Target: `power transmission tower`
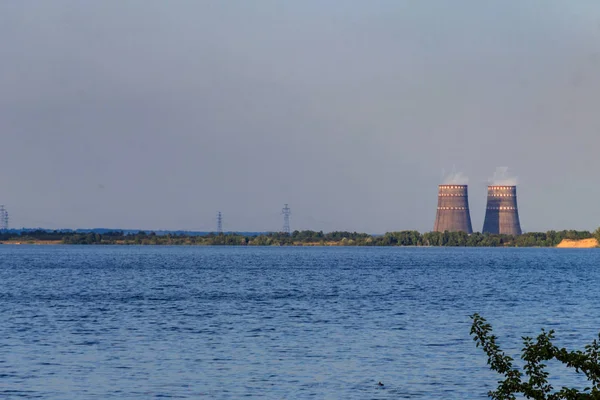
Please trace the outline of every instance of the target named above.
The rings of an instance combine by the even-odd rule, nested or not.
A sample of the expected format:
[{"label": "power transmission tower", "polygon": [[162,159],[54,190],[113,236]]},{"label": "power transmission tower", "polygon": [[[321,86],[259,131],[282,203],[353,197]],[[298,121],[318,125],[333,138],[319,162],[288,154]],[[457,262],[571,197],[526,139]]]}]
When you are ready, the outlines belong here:
[{"label": "power transmission tower", "polygon": [[284,217],[283,233],[291,234],[289,233],[291,233],[289,220],[290,220],[291,211],[287,204],[286,203],[284,207],[282,210],[282,214]]},{"label": "power transmission tower", "polygon": [[9,215],[4,205],[0,205],[0,231],[9,229]]},{"label": "power transmission tower", "polygon": [[217,215],[217,232],[218,234],[222,234],[223,233],[222,224],[222,213],[219,211]]}]

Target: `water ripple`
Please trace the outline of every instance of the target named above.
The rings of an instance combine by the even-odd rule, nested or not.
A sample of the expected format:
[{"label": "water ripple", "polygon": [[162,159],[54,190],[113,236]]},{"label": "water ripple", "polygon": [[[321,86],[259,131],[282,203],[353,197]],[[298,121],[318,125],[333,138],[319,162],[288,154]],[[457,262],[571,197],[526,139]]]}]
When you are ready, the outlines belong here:
[{"label": "water ripple", "polygon": [[[502,346],[518,360],[522,335],[536,335],[541,327],[555,329],[560,346],[579,347],[597,337],[599,316],[600,251],[592,250],[511,249],[333,248],[303,248],[0,246],[0,398],[88,399],[209,398],[214,399],[249,398],[416,399],[484,399],[497,380],[469,336],[469,315],[478,311],[493,324]],[[581,377],[551,365],[566,383],[581,384]]]}]

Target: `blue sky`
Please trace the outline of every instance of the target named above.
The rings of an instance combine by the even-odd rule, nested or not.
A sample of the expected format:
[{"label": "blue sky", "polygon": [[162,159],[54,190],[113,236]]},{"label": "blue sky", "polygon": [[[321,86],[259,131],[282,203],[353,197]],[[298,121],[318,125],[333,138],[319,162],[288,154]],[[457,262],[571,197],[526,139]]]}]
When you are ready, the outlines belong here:
[{"label": "blue sky", "polygon": [[58,0],[51,2],[0,2],[0,103],[0,201],[12,213],[12,226],[141,228],[212,230],[216,223],[216,211],[223,211],[225,230],[277,230],[282,226],[281,206],[290,203],[293,229],[342,230],[377,232],[405,229],[431,230],[435,214],[437,186],[452,168],[468,177],[474,230],[482,229],[487,181],[503,165],[518,178],[521,220],[524,230],[595,229],[600,223],[597,212],[600,135],[600,3],[594,1],[520,0],[487,2],[462,0],[448,1],[117,1],[87,2]]}]

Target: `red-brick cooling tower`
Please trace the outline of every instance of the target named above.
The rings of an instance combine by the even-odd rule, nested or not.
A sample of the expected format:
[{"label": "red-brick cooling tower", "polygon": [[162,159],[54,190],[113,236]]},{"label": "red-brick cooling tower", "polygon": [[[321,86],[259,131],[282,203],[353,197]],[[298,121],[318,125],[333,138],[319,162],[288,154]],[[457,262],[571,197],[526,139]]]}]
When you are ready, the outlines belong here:
[{"label": "red-brick cooling tower", "polygon": [[483,229],[483,233],[518,235],[522,233],[518,214],[516,186],[488,186],[487,205]]},{"label": "red-brick cooling tower", "polygon": [[439,187],[437,212],[433,231],[442,232],[446,231],[453,232],[463,231],[471,235],[472,231],[472,227],[468,202],[468,189],[467,185],[440,185]]}]

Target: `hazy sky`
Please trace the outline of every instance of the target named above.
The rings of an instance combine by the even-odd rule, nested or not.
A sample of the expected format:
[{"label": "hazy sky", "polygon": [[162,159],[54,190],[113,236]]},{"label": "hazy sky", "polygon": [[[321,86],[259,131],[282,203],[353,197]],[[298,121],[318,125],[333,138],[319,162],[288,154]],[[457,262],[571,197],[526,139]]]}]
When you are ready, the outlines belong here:
[{"label": "hazy sky", "polygon": [[286,202],[292,209],[292,229],[352,230],[376,233],[404,229],[432,230],[442,170],[459,172],[468,177],[473,227],[482,230],[487,182],[498,166],[506,166],[518,179],[521,222],[525,231],[556,229],[594,229],[600,225],[600,1],[529,0],[247,1],[63,1],[0,1],[0,202],[11,211],[13,227],[90,227],[213,230],[217,211],[222,211],[226,230],[279,230],[282,225],[281,209]]}]

